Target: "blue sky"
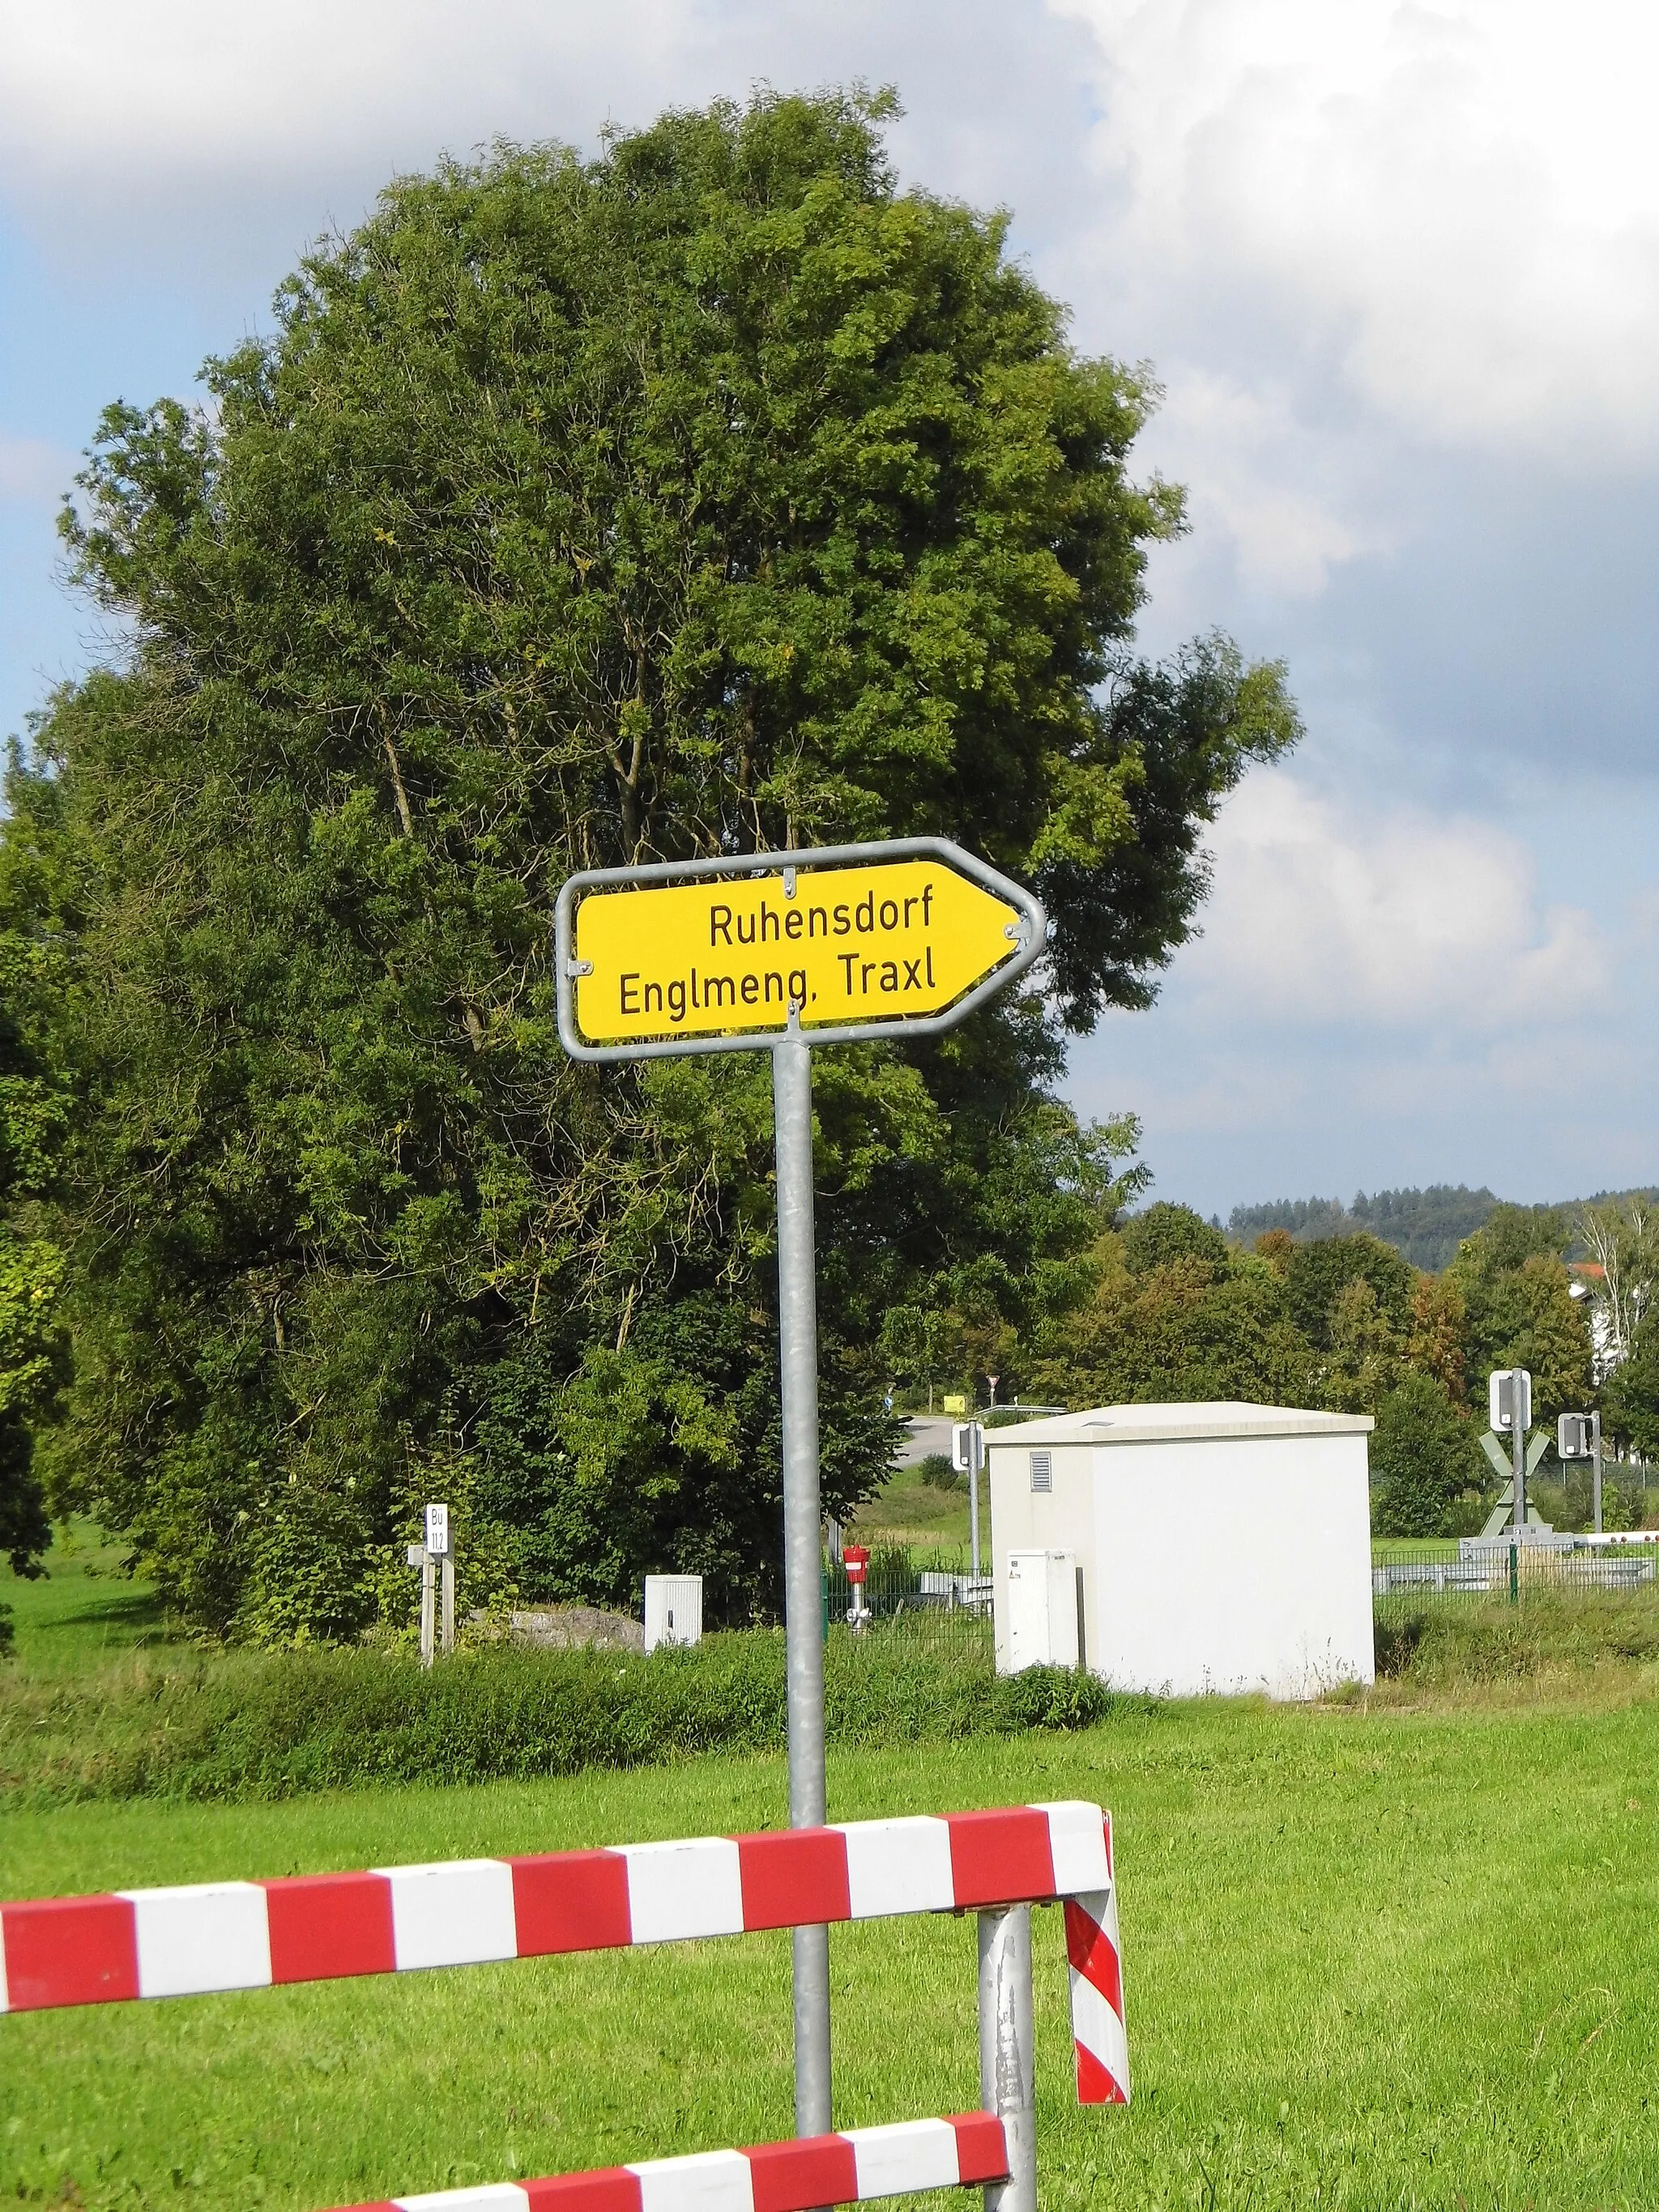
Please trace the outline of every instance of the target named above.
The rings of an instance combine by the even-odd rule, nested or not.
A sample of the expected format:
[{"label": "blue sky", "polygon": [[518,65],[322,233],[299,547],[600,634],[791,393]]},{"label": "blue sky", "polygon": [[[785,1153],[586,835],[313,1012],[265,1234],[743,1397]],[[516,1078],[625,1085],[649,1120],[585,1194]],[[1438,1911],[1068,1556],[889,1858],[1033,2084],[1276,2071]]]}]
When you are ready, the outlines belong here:
[{"label": "blue sky", "polygon": [[1309,738],[1289,765],[1251,778],[1215,825],[1213,899],[1152,1013],[1114,1018],[1073,1053],[1071,1091],[1088,1111],[1138,1111],[1158,1192],[1215,1210],[1276,1195],[1462,1179],[1528,1200],[1659,1178],[1655,698],[1659,696],[1659,183],[1647,110],[1659,29],[1622,0],[1583,0],[1568,15],[1522,0],[1438,7],[1382,0],[852,0],[839,8],[724,0],[271,0],[258,12],[198,0],[0,2],[0,730],[111,642],[58,586],[52,515],[103,403],[189,392],[200,359],[260,326],[271,289],[309,237],[356,220],[384,177],[502,134],[594,142],[599,128],[750,85],[892,81],[906,103],[893,143],[907,178],[1014,214],[1017,246],[1073,307],[1079,343],[1153,365],[1166,391],[1143,460],[1189,485],[1192,534],[1156,557],[1142,636],[1154,652],[1216,624],[1290,665]]}]

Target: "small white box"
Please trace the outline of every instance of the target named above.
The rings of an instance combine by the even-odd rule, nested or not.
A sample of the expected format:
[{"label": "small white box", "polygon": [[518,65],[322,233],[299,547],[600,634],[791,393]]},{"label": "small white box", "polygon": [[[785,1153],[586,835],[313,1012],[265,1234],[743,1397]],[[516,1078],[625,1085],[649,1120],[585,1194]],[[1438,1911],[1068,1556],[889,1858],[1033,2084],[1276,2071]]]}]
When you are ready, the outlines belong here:
[{"label": "small white box", "polygon": [[644,1588],[644,1648],[647,1653],[664,1644],[695,1645],[700,1644],[702,1632],[702,1577],[699,1576],[646,1576]]},{"label": "small white box", "polygon": [[1011,1552],[1007,1563],[1007,1576],[1010,1672],[1040,1664],[1076,1668],[1079,1661],[1078,1573],[1076,1555],[1063,1551]]}]

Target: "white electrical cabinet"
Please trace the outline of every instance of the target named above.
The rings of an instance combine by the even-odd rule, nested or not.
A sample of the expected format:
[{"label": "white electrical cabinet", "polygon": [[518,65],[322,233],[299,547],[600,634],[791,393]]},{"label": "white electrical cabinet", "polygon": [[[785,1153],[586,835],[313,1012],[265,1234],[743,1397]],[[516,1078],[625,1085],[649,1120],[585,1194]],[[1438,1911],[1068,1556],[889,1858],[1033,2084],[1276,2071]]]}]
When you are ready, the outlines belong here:
[{"label": "white electrical cabinet", "polygon": [[1080,1661],[1079,1624],[1079,1607],[1078,1565],[1074,1553],[1054,1551],[1023,1551],[1008,1554],[1006,1573],[1008,1671],[1016,1672],[1036,1664],[1077,1668]]},{"label": "white electrical cabinet", "polygon": [[646,1576],[644,1586],[644,1648],[647,1653],[663,1644],[696,1645],[701,1642],[702,1629],[702,1577],[699,1576]]},{"label": "white electrical cabinet", "polygon": [[[988,1430],[997,1667],[1006,1673],[1038,1662],[1084,1665],[1119,1688],[1181,1695],[1264,1692],[1273,1698],[1315,1698],[1343,1681],[1370,1682],[1374,1672],[1367,1448],[1371,1418],[1236,1402],[1110,1406]],[[1082,1601],[1064,1601],[1056,1557],[1075,1562]]]}]

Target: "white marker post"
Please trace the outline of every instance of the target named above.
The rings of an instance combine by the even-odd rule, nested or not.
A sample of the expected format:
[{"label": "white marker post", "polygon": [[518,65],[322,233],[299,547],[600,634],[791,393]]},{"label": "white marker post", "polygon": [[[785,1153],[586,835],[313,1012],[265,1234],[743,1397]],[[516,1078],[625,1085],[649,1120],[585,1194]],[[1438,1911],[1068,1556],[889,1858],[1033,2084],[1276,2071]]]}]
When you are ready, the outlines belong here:
[{"label": "white marker post", "polygon": [[[582,872],[563,884],[556,909],[556,971],[561,1040],[573,1058],[599,1062],[755,1048],[772,1054],[777,1200],[789,1814],[792,1827],[820,1826],[827,1819],[824,1762],[811,1050],[814,1046],[936,1035],[951,1028],[1033,965],[1047,943],[1047,915],[1034,896],[952,843],[929,838]],[[811,1925],[793,1930],[796,2125],[802,2136],[832,2131],[828,1928]]]},{"label": "white marker post", "polygon": [[423,1668],[433,1665],[436,1641],[438,1583],[441,1576],[441,1649],[447,1655],[454,1650],[455,1580],[447,1504],[429,1502],[424,1510],[424,1542],[422,1551],[421,1661]]}]

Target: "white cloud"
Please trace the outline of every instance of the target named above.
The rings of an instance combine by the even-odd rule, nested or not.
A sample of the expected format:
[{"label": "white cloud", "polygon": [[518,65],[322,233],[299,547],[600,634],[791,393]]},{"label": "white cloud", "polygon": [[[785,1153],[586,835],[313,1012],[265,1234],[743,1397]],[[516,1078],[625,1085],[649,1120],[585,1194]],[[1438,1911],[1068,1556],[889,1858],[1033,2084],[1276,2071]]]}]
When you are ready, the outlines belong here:
[{"label": "white cloud", "polygon": [[1153,459],[1170,453],[1189,492],[1188,507],[1194,536],[1202,546],[1221,539],[1230,544],[1239,580],[1248,590],[1298,600],[1322,592],[1334,568],[1365,553],[1385,551],[1392,543],[1392,531],[1369,505],[1353,453],[1299,420],[1290,395],[1281,388],[1248,389],[1225,374],[1188,365],[1172,377],[1146,450]]},{"label": "white cloud", "polygon": [[1659,165],[1652,157],[1652,87],[1659,64],[1659,15],[1622,0],[1582,0],[1567,13],[1543,0],[1459,0],[1444,6],[1355,0],[1051,0],[1058,13],[1088,24],[1097,44],[1097,166],[1115,188],[1099,265],[1152,296],[1170,328],[1176,298],[1242,351],[1254,342],[1246,325],[1267,322],[1269,349],[1334,363],[1348,396],[1430,438],[1559,447],[1593,435],[1615,448],[1659,442]]},{"label": "white cloud", "polygon": [[1310,792],[1292,773],[1276,769],[1253,775],[1226,807],[1213,832],[1214,887],[1199,943],[1178,957],[1182,984],[1233,1027],[1356,1025],[1488,1036],[1577,1020],[1602,1006],[1611,990],[1613,950],[1584,910],[1543,900],[1530,848],[1492,824],[1405,809],[1362,817]]},{"label": "white cloud", "polygon": [[221,0],[5,0],[0,6],[0,45],[7,53],[0,116],[12,163],[43,161],[55,167],[88,160],[105,174],[124,164],[287,167],[322,149],[342,151],[354,135],[377,134],[389,121],[447,127],[471,112],[509,127],[523,123],[562,69],[578,68],[617,46],[668,60],[695,18],[690,0],[629,0],[623,23],[613,9],[489,0],[459,9],[445,0],[284,0],[262,8],[225,7]]}]

